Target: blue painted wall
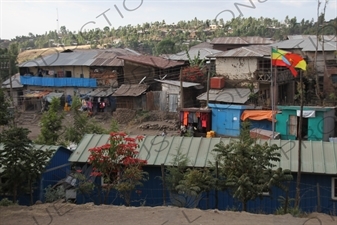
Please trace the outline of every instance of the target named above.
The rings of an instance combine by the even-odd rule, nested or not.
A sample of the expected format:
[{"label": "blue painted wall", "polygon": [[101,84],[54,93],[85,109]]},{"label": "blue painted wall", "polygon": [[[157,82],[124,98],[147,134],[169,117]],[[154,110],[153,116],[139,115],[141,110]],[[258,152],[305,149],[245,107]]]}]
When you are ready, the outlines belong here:
[{"label": "blue painted wall", "polygon": [[249,120],[249,121],[251,125],[251,129],[258,128],[266,130],[268,130],[272,131],[272,122],[268,120]]},{"label": "blue painted wall", "polygon": [[[60,180],[65,178],[69,172],[71,168],[70,164],[68,160],[72,152],[64,147],[60,147],[54,154],[49,163],[46,167],[46,171],[42,175],[40,180],[36,183],[35,188],[33,195],[33,203],[35,203],[38,199],[44,202],[45,198],[44,199],[45,190],[49,185],[53,186]],[[30,194],[24,194],[19,196],[18,201],[20,205],[30,205]],[[10,196],[0,196],[0,199],[5,198],[12,199]]]},{"label": "blue painted wall", "polygon": [[97,87],[97,84],[96,79],[90,78],[56,78],[44,77],[24,76],[20,76],[20,81],[22,85],[45,86],[43,87],[88,87],[93,88]]},{"label": "blue painted wall", "polygon": [[[333,201],[331,198],[331,180],[332,176],[328,175],[306,174],[302,174],[301,179],[301,199],[300,206],[303,211],[308,212],[317,211],[318,204],[317,183],[319,184],[320,196],[321,212],[326,213],[337,213],[337,200]],[[161,167],[147,166],[143,169],[148,172],[150,176],[149,181],[145,182],[143,187],[137,188],[142,192],[139,195],[134,191],[132,195],[132,206],[139,206],[143,204],[146,206],[160,206],[164,205],[163,190],[161,178]],[[281,195],[285,197],[285,192],[277,188],[273,188],[271,195],[263,197],[262,199],[258,198],[248,203],[248,212],[273,214],[281,205],[278,199]],[[241,210],[242,204],[236,200],[232,198],[228,191],[218,191],[218,209],[223,210],[236,209]],[[215,191],[211,191],[210,194],[204,193],[197,207],[201,209],[214,209],[216,206],[216,196]],[[97,190],[90,196],[84,197],[78,194],[77,203],[81,204],[92,201],[99,205],[98,191]],[[116,192],[111,192],[107,204],[119,205],[123,205],[123,200],[118,196]],[[289,198],[295,198],[296,190],[296,176],[294,173],[294,180],[290,182]],[[166,205],[170,205],[169,193],[165,191],[166,197]],[[96,183],[101,181],[97,178]]]},{"label": "blue painted wall", "polygon": [[209,104],[209,107],[212,108],[212,130],[214,130],[216,134],[216,135],[220,135],[232,137],[238,137],[240,133],[241,125],[241,115],[244,110],[253,108],[252,106],[242,105],[234,105],[214,104]]}]

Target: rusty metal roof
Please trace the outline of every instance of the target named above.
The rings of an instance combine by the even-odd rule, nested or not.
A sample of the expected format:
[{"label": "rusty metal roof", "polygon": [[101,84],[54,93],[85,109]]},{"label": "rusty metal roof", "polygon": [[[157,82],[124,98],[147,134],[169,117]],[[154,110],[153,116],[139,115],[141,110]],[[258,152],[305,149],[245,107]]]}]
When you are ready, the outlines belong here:
[{"label": "rusty metal roof", "polygon": [[141,84],[124,84],[120,86],[112,95],[113,96],[119,97],[132,96],[134,97],[139,96],[145,92],[149,87],[149,85]]},{"label": "rusty metal roof", "polygon": [[91,64],[90,66],[123,66],[124,64],[123,60],[122,60],[116,57],[120,56],[139,55],[141,55],[140,54],[130,50],[126,49],[123,49],[113,48],[111,49],[103,50],[98,53],[94,58],[94,60]]},{"label": "rusty metal roof", "polygon": [[224,57],[266,57],[270,58],[271,52],[271,46],[261,45],[250,45],[252,46],[247,46],[233,49],[223,52],[218,53],[214,55],[208,56],[209,57],[216,57],[214,58]]},{"label": "rusty metal roof", "polygon": [[257,36],[249,36],[247,37],[222,37],[214,38],[211,42],[211,44],[222,44],[241,45],[249,45],[256,44],[265,45],[274,43],[274,41],[269,38],[265,38]]},{"label": "rusty metal roof", "polygon": [[200,86],[201,85],[200,83],[188,82],[182,81],[180,84],[180,81],[170,80],[162,80],[154,79],[155,81],[166,84],[180,87],[182,82],[182,86],[185,88]]},{"label": "rusty metal roof", "polygon": [[52,91],[29,91],[25,93],[24,93],[23,97],[28,98],[38,98],[43,97],[49,94]]},{"label": "rusty metal roof", "polygon": [[184,65],[184,62],[180,62],[172,60],[162,58],[162,57],[151,56],[147,55],[141,55],[137,56],[135,55],[131,56],[121,56],[117,58],[122,59],[128,61],[139,64],[141,64],[157,68],[164,69],[180,66]]},{"label": "rusty metal roof", "polygon": [[[198,52],[199,54],[199,58],[202,59],[206,59],[214,57],[212,56],[218,53],[222,53],[223,51],[218,50],[210,48],[192,48],[188,50],[188,53],[191,59],[192,59],[198,56]],[[181,51],[181,52],[174,54],[162,55],[162,57],[167,59],[174,60],[185,61],[189,61],[189,58],[185,51]]]},{"label": "rusty metal roof", "polygon": [[107,97],[113,94],[113,93],[117,90],[113,88],[109,88],[105,89],[103,88],[99,88],[87,94],[87,96],[96,97]]}]

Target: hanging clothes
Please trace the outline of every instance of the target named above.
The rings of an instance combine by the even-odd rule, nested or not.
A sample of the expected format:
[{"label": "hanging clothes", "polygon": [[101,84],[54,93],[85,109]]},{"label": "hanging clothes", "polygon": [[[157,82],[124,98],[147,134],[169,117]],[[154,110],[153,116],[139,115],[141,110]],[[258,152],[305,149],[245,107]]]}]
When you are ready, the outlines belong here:
[{"label": "hanging clothes", "polygon": [[188,118],[189,112],[186,112],[185,110],[184,114],[183,125],[187,126],[188,124]]},{"label": "hanging clothes", "polygon": [[197,113],[193,113],[193,123],[198,123],[198,118],[196,114]]},{"label": "hanging clothes", "polygon": [[195,114],[197,118],[200,118],[200,112],[196,112]]},{"label": "hanging clothes", "polygon": [[182,110],[180,113],[180,122],[183,123],[184,119],[184,112]]},{"label": "hanging clothes", "polygon": [[202,112],[200,116],[202,127],[205,128],[207,127],[207,119],[208,115],[203,113]]},{"label": "hanging clothes", "polygon": [[195,113],[190,112],[188,116],[188,123],[193,123],[193,114]]}]

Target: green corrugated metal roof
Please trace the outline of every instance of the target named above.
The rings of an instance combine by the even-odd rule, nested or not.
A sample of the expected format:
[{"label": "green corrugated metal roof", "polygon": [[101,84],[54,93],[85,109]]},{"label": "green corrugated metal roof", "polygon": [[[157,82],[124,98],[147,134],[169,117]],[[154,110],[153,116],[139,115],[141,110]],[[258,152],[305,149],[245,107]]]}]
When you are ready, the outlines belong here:
[{"label": "green corrugated metal roof", "polygon": [[[169,165],[179,148],[190,160],[190,166],[201,167],[209,166],[209,161],[214,161],[214,154],[213,150],[215,145],[221,141],[227,144],[232,140],[229,138],[222,138],[218,137],[212,138],[193,137],[165,136],[146,136],[139,146],[139,158],[148,160],[148,165]],[[337,147],[334,142],[311,141],[302,141],[302,172],[308,173],[331,174],[337,174]],[[298,158],[298,141],[294,140],[268,140],[268,144],[275,144],[281,147],[280,153],[281,155],[281,161],[275,164],[284,169],[289,169],[294,172],[297,172]],[[100,146],[109,142],[109,135],[86,134],[69,159],[70,162],[86,162],[90,154],[88,150],[93,147]],[[257,140],[260,144],[264,143],[266,140]]]},{"label": "green corrugated metal roof", "polygon": [[[63,146],[46,145],[39,145],[35,144],[33,145],[35,149],[44,151],[49,150],[54,150],[54,153],[53,154],[55,154],[57,150],[61,147]],[[0,145],[0,150],[3,150],[4,146],[1,142]],[[3,170],[4,169],[0,168],[0,172],[3,172]],[[50,157],[52,158],[53,155]]]}]

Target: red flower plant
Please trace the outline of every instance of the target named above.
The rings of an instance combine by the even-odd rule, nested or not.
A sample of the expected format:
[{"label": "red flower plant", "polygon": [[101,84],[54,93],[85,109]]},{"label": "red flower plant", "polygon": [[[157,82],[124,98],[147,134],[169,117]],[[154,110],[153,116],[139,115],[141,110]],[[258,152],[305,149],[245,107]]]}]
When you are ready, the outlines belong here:
[{"label": "red flower plant", "polygon": [[110,135],[110,142],[107,144],[89,149],[90,155],[87,162],[93,166],[92,176],[101,176],[107,184],[107,189],[108,191],[116,185],[120,179],[120,176],[127,168],[134,167],[142,171],[142,166],[147,164],[147,161],[138,158],[138,152],[139,142],[143,140],[144,136],[138,136],[134,138],[127,136],[127,134],[123,132],[111,132]]}]

